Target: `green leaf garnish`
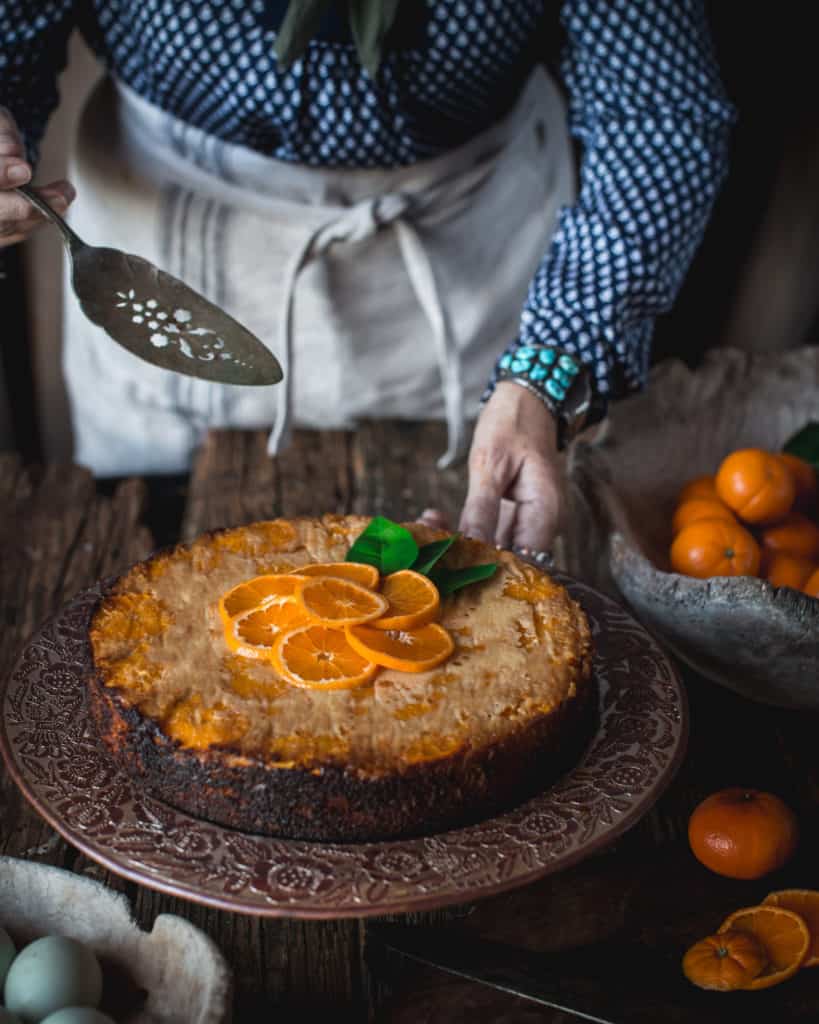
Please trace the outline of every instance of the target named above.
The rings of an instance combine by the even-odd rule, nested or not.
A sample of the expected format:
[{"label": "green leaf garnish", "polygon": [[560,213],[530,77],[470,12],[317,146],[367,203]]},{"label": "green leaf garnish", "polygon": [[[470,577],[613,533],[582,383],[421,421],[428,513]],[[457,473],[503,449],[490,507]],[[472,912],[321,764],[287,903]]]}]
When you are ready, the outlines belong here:
[{"label": "green leaf garnish", "polygon": [[800,458],[811,465],[819,473],[819,422],[811,421],[797,433],[789,439],[783,447],[783,451]]},{"label": "green leaf garnish", "polygon": [[470,584],[487,579],[494,575],[497,569],[497,563],[490,563],[486,564],[476,565],[454,570],[441,566],[430,572],[429,576],[438,588],[440,595],[444,597]]},{"label": "green leaf garnish", "polygon": [[376,567],[382,575],[386,575],[412,566],[417,558],[419,553],[417,544],[411,533],[405,528],[384,517],[376,516],[355,541],[345,557],[347,561],[370,564]]},{"label": "green leaf garnish", "polygon": [[373,518],[368,526],[356,539],[346,556],[347,561],[373,565],[384,575],[410,568],[428,577],[438,588],[440,595],[444,597],[470,584],[490,578],[498,568],[496,563],[469,566],[459,569],[451,569],[438,564],[443,556],[461,535],[455,534],[423,546],[420,551],[413,536],[406,528],[384,517],[379,516]]},{"label": "green leaf garnish", "polygon": [[411,568],[418,573],[429,576],[432,568],[446,552],[460,535],[456,533],[448,537],[423,546],[419,550],[418,556]]}]

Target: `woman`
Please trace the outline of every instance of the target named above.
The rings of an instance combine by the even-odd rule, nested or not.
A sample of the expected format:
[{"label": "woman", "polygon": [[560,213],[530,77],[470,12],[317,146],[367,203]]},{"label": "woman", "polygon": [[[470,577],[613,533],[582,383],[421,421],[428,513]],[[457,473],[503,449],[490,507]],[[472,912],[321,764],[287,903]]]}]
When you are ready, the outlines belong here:
[{"label": "woman", "polygon": [[[605,414],[606,401],[641,387],[648,365],[653,319],[669,308],[698,244],[725,169],[731,112],[717,74],[702,5],[695,0],[53,0],[35,15],[26,0],[0,0],[0,235],[7,246],[27,236],[40,220],[23,199],[8,190],[31,179],[38,139],[56,102],[56,74],[64,63],[66,39],[75,23],[104,61],[111,76],[91,98],[81,123],[72,173],[78,199],[72,214],[80,234],[142,254],[206,293],[269,344],[285,364],[286,386],[266,389],[223,387],[164,373],[134,359],[87,324],[69,302],[63,365],[72,399],[78,459],[99,473],[180,471],[208,426],[272,427],[270,452],[285,442],[289,419],[313,427],[350,426],[360,416],[446,418],[449,439],[444,465],[462,451],[465,420],[478,415],[469,457],[469,488],[459,527],[469,535],[536,550],[547,549],[559,522],[562,505],[558,448],[585,420]],[[566,44],[562,72],[569,93],[568,117],[560,94],[537,58],[563,24]],[[76,192],[68,182],[54,182],[41,193],[62,212]],[[567,126],[585,147],[576,194]]]}]

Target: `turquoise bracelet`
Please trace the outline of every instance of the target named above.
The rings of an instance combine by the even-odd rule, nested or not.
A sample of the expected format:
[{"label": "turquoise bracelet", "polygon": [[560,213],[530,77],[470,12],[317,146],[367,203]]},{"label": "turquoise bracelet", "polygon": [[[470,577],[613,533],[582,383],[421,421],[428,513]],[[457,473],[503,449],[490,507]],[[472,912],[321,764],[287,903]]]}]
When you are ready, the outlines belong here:
[{"label": "turquoise bracelet", "polygon": [[566,353],[561,353],[553,347],[527,345],[503,356],[498,363],[499,379],[515,378],[528,381],[538,391],[544,392],[556,405],[564,401],[581,368],[580,362]]},{"label": "turquoise bracelet", "polygon": [[555,418],[557,426],[557,445],[561,450],[583,426],[587,418],[591,401],[591,389],[588,371],[578,359],[551,346],[541,345],[525,345],[502,357],[498,363],[497,382],[509,380],[531,392],[551,411]]}]

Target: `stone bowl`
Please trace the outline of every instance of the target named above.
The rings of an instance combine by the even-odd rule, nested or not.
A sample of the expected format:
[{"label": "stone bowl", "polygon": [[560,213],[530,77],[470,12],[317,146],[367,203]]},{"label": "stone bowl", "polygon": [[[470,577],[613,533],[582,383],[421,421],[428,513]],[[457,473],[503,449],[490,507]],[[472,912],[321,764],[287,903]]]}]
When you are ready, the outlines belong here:
[{"label": "stone bowl", "polygon": [[13,939],[18,949],[43,935],[58,934],[81,941],[93,949],[101,963],[104,981],[102,1009],[120,1024],[228,1024],[231,1018],[231,973],[220,951],[204,933],[182,918],[167,914],[158,915],[150,932],[143,931],[134,921],[126,898],[94,880],[45,864],[0,856],[0,922]]},{"label": "stone bowl", "polygon": [[600,589],[621,595],[642,623],[682,659],[702,675],[756,701],[788,708],[819,709],[819,601],[789,588],[776,588],[757,578],[718,578],[702,581],[671,572],[668,560],[671,515],[681,486],[695,476],[714,472],[722,457],[741,446],[776,450],[809,420],[819,420],[819,347],[762,355],[726,349],[714,350],[696,373],[673,360],[654,370],[645,393],[615,404],[607,421],[590,441],[577,443],[569,461],[572,515],[567,540],[568,570]]}]

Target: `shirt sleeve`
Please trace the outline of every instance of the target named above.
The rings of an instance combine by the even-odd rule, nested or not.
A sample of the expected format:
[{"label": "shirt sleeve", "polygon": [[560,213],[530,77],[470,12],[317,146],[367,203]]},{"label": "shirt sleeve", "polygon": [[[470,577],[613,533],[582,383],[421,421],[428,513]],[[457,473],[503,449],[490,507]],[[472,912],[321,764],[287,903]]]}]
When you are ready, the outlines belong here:
[{"label": "shirt sleeve", "polygon": [[647,375],[654,318],[670,308],[701,239],[716,195],[727,171],[727,144],[734,113],[721,84],[702,3],[695,0],[569,0],[562,5],[561,18],[569,37],[561,68],[569,93],[570,132],[584,144],[577,203],[562,210],[552,244],[532,281],[520,320],[520,332],[506,351],[511,352],[522,344],[551,344],[575,355],[591,369],[598,416],[608,399],[641,388]]},{"label": "shirt sleeve", "polygon": [[11,111],[23,135],[30,160],[35,161],[48,118],[58,102],[57,77],[66,64],[67,40],[74,23],[74,0],[0,0],[0,103]]}]

